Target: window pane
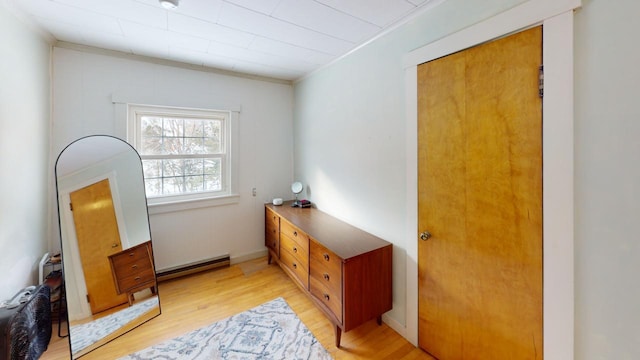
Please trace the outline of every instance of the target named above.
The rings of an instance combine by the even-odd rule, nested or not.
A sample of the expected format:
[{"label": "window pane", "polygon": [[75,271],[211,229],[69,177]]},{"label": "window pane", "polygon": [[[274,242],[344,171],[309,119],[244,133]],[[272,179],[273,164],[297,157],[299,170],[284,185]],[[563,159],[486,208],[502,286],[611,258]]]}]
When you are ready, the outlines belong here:
[{"label": "window pane", "polygon": [[182,154],[183,152],[183,139],[181,138],[170,138],[166,137],[164,138],[163,147],[163,154]]},{"label": "window pane", "polygon": [[200,137],[200,138],[204,136],[204,122],[208,120],[194,119],[184,119],[184,136],[187,137]]},{"label": "window pane", "polygon": [[213,138],[220,138],[221,132],[222,134],[222,126],[223,124],[221,120],[205,120],[203,126],[204,133],[203,135],[204,137]]},{"label": "window pane", "polygon": [[162,138],[158,137],[141,137],[141,147],[139,150],[140,154],[149,155],[158,155],[163,153]]},{"label": "window pane", "polygon": [[204,153],[203,138],[185,138],[184,141],[184,153],[187,154],[202,154]]},{"label": "window pane", "polygon": [[183,193],[184,183],[184,177],[169,177],[167,178],[163,178],[163,195],[166,195]]},{"label": "window pane", "polygon": [[184,174],[187,175],[202,175],[203,173],[203,159],[185,159],[184,162]]},{"label": "window pane", "polygon": [[215,158],[217,159],[204,159],[204,169],[203,173],[205,174],[216,175],[220,175],[221,171],[221,159]]},{"label": "window pane", "polygon": [[163,118],[163,136],[168,137],[180,137],[184,136],[184,119],[168,118]]},{"label": "window pane", "polygon": [[162,160],[142,160],[144,176],[149,179],[161,177],[162,175]]},{"label": "window pane", "polygon": [[222,190],[222,182],[221,165],[222,161],[218,157],[213,159],[205,159],[204,162],[205,185],[205,190],[210,191],[218,191]]},{"label": "window pane", "polygon": [[158,117],[148,116],[141,116],[141,125],[140,132],[143,137],[158,137],[162,135],[162,118]]},{"label": "window pane", "polygon": [[218,191],[222,190],[222,186],[221,177],[217,175],[205,175],[204,178],[205,179],[204,184],[204,189],[207,191]]},{"label": "window pane", "polygon": [[217,138],[205,138],[204,141],[204,152],[206,153],[210,153],[214,154],[222,152],[221,151],[221,144],[219,139]]},{"label": "window pane", "polygon": [[164,159],[163,162],[163,177],[168,177],[181,176],[184,174],[183,167],[183,159]]},{"label": "window pane", "polygon": [[145,179],[145,186],[146,196],[149,197],[157,196],[162,195],[162,191],[161,184],[162,184],[161,179]]},{"label": "window pane", "polygon": [[185,179],[185,192],[189,193],[194,192],[198,192],[203,191],[204,188],[203,183],[203,178],[202,174],[197,176],[186,176]]}]

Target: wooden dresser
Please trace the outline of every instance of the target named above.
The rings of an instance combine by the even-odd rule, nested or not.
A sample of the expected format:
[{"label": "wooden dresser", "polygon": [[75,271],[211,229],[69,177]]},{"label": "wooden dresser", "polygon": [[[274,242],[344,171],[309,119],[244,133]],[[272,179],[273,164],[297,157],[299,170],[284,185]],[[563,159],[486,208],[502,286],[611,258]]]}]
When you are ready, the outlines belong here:
[{"label": "wooden dresser", "polygon": [[304,290],[335,326],[336,346],[339,347],[342,331],[346,332],[375,317],[381,325],[381,315],[392,309],[392,244],[361,230],[316,209],[291,207],[291,202],[286,202],[280,206],[265,204],[265,244],[269,251],[268,262],[275,260],[303,291]]},{"label": "wooden dresser", "polygon": [[109,256],[109,260],[118,295],[126,292],[130,307],[134,300],[134,293],[149,287],[152,293],[156,294],[156,280],[152,253],[151,240],[141,244],[124,250]]}]

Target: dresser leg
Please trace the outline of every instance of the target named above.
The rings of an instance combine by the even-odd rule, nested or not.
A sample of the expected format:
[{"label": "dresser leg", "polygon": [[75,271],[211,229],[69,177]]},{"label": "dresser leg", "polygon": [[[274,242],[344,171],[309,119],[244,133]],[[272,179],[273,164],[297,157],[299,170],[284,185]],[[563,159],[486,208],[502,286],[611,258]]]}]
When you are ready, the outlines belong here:
[{"label": "dresser leg", "polygon": [[272,256],[270,252],[268,254],[268,265],[270,265],[272,261]]},{"label": "dresser leg", "polygon": [[340,327],[336,325],[335,328],[335,339],[336,347],[339,348],[340,348],[341,339],[341,335],[342,331]]},{"label": "dresser leg", "polygon": [[376,321],[378,325],[382,325],[382,317],[380,314],[378,317],[377,315]]}]

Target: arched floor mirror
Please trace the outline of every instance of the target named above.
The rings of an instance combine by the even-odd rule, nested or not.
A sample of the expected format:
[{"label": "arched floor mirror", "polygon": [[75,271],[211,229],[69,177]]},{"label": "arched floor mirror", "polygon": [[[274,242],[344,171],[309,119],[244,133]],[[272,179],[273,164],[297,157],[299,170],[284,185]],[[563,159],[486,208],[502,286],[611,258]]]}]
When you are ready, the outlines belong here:
[{"label": "arched floor mirror", "polygon": [[76,359],[131,330],[161,313],[155,270],[142,167],[139,155],[128,143],[111,136],[96,135],[82,138],[71,143],[59,154],[55,169],[64,279],[69,325],[69,339],[72,358]]}]

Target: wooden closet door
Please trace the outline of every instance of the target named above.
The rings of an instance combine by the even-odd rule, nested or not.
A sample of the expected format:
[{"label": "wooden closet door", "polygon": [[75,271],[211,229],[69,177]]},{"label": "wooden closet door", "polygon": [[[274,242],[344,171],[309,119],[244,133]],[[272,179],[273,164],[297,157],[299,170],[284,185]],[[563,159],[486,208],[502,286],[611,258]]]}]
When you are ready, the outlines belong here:
[{"label": "wooden closet door", "polygon": [[419,230],[427,240],[419,241],[419,346],[439,359],[541,359],[543,354],[542,310],[542,101],[538,94],[538,76],[542,58],[542,27],[537,27],[420,65],[418,69],[418,86]]},{"label": "wooden closet door", "polygon": [[126,294],[117,294],[115,282],[112,274],[108,256],[120,252],[122,247],[108,178],[70,193],[74,223],[87,291],[87,295],[92,314],[94,314],[125,303],[128,301]]}]

